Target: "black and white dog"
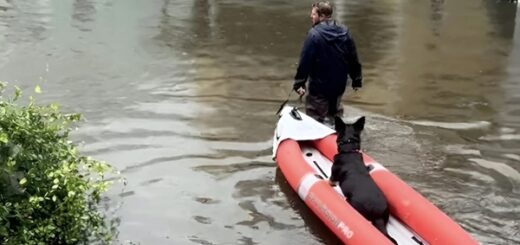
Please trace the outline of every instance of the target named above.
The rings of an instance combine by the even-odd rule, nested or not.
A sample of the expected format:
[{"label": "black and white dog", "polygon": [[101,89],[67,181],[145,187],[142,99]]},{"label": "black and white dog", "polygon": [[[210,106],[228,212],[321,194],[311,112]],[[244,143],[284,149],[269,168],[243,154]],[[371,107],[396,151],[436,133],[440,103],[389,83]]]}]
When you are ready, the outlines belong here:
[{"label": "black and white dog", "polygon": [[386,227],[389,217],[389,210],[387,201],[384,195],[370,176],[368,171],[363,161],[361,152],[359,152],[361,140],[360,135],[365,123],[365,118],[362,117],[352,124],[345,124],[341,118],[335,117],[335,128],[337,132],[338,155],[335,155],[330,178],[331,185],[335,185],[338,182],[343,193],[350,205],[354,208],[375,226],[379,230],[393,242],[397,244],[395,240],[389,236]]}]

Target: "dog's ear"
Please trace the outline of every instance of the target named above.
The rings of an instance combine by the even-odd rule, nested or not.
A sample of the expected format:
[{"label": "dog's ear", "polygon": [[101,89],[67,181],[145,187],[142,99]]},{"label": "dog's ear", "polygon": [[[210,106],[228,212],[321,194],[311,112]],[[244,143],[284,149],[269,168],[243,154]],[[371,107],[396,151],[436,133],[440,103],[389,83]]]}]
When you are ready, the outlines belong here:
[{"label": "dog's ear", "polygon": [[335,128],[336,132],[340,133],[344,133],[346,125],[345,124],[341,118],[337,116],[335,116]]},{"label": "dog's ear", "polygon": [[354,129],[358,131],[362,131],[364,128],[365,121],[365,117],[363,116],[357,120],[353,125]]}]

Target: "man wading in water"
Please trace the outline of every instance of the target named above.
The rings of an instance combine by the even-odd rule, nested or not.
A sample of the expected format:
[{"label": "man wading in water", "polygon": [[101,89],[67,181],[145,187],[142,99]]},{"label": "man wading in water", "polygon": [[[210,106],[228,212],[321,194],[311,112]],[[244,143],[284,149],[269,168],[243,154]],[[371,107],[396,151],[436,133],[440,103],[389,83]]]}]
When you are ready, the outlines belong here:
[{"label": "man wading in water", "polygon": [[309,76],[309,91],[305,102],[306,114],[320,122],[332,125],[334,122],[334,116],[343,116],[343,108],[341,105],[341,99],[346,87],[348,76],[352,79],[352,86],[355,91],[362,87],[362,73],[354,42],[347,28],[339,25],[332,18],[333,8],[329,1],[321,1],[312,5],[310,18],[311,17],[313,25],[309,31],[302,48],[299,65],[295,77],[293,89],[302,97],[306,92],[306,88],[305,84]]}]

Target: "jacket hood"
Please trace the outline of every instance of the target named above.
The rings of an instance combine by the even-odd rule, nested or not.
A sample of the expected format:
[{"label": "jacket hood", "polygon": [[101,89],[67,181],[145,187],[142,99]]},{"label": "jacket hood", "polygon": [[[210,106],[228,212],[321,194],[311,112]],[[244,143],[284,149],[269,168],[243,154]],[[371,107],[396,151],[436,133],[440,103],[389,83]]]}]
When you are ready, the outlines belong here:
[{"label": "jacket hood", "polygon": [[333,20],[329,20],[327,21],[323,21],[317,24],[313,27],[327,42],[344,41],[347,39],[347,35],[348,29],[345,28],[336,24],[337,23]]}]

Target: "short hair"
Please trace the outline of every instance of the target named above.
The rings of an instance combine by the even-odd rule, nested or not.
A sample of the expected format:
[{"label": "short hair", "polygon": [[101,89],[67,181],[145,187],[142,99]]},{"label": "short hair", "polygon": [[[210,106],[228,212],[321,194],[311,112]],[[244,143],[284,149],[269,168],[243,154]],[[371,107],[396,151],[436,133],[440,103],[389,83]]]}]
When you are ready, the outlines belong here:
[{"label": "short hair", "polygon": [[333,12],[333,8],[332,4],[328,1],[318,1],[320,2],[313,3],[312,7],[317,9],[316,11],[318,15],[324,17],[329,18],[332,16]]}]

